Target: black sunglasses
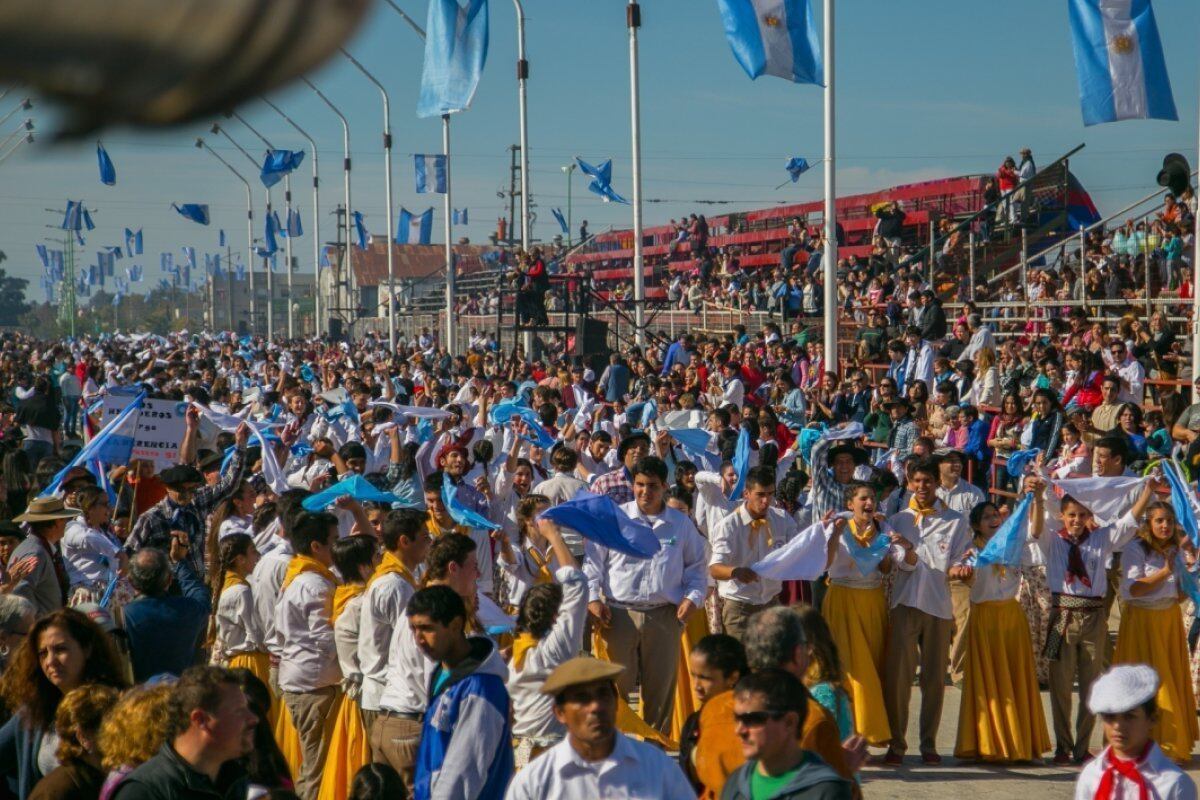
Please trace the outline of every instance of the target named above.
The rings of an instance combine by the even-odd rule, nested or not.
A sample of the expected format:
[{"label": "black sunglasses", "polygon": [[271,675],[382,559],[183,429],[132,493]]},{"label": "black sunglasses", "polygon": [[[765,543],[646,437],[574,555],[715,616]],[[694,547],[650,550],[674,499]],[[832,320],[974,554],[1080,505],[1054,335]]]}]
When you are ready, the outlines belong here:
[{"label": "black sunglasses", "polygon": [[784,711],[765,710],[733,714],[735,723],[747,727],[758,727],[764,725],[767,721],[780,719],[788,713]]}]

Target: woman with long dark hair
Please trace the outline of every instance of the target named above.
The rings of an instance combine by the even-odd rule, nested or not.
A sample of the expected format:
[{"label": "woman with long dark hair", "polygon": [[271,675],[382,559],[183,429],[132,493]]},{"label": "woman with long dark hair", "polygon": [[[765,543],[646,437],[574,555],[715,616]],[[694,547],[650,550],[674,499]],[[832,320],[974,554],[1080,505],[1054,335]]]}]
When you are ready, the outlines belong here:
[{"label": "woman with long dark hair", "polygon": [[62,417],[59,403],[52,392],[49,377],[39,376],[33,383],[33,393],[21,401],[17,409],[17,420],[24,438],[22,448],[28,455],[33,469],[44,458],[58,452],[61,445],[61,429]]}]

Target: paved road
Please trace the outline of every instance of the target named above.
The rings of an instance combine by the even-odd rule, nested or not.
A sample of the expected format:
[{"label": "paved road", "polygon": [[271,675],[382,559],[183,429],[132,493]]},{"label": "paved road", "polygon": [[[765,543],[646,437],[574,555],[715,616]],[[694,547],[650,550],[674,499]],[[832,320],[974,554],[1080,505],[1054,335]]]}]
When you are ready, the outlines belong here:
[{"label": "paved road", "polygon": [[[1068,800],[1073,797],[1073,784],[1079,770],[1045,766],[993,767],[957,762],[952,756],[959,709],[960,691],[947,686],[943,716],[937,742],[945,761],[938,767],[922,766],[918,755],[910,754],[903,769],[868,766],[863,770],[864,794],[867,800],[909,800],[913,798],[936,800],[981,800],[1017,798],[1028,800]],[[914,686],[908,739],[915,752],[919,706],[919,690]],[[1200,759],[1193,758],[1190,774],[1200,784]],[[1100,727],[1098,723],[1092,752],[1100,751]],[[1046,719],[1049,726],[1050,714],[1047,694],[1042,693]]]}]

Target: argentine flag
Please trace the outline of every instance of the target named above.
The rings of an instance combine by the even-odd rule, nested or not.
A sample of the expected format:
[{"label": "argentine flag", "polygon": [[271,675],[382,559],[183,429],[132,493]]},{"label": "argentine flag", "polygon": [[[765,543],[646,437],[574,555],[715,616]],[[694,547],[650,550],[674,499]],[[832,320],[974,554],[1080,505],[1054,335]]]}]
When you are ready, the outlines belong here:
[{"label": "argentine flag", "polygon": [[399,213],[395,241],[399,244],[422,244],[426,245],[431,243],[433,216],[433,207],[420,214],[415,214],[402,207]]},{"label": "argentine flag", "polygon": [[447,163],[445,155],[435,155],[415,154],[414,161],[417,193],[447,193]]},{"label": "argentine flag", "polygon": [[1084,125],[1091,125],[1128,119],[1178,119],[1159,35],[1150,0],[1069,0],[1070,21]]},{"label": "argentine flag", "polygon": [[809,0],[717,0],[727,38],[737,61],[753,80],[765,73],[798,83],[823,84],[823,76],[820,43]]}]

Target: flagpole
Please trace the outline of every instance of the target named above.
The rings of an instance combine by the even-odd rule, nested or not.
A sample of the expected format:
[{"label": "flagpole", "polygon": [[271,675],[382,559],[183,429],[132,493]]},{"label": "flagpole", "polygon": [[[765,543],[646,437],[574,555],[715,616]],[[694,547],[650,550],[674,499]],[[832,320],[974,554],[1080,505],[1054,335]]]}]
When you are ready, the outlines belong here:
[{"label": "flagpole", "polygon": [[[213,149],[201,138],[197,138],[195,146],[206,151],[220,162],[243,183],[246,194],[247,218],[247,241],[246,262],[248,271],[249,291],[250,329],[252,335],[257,334],[257,326],[254,273],[252,256],[253,250],[253,228],[252,195],[250,182]],[[236,327],[231,315],[230,323],[231,329]]]},{"label": "flagpole", "polygon": [[517,73],[518,81],[519,129],[521,168],[521,189],[522,249],[527,252],[531,247],[529,185],[529,161],[528,146],[526,85],[529,73],[529,69],[525,48],[525,17],[521,0],[513,0],[517,16],[518,54]]},{"label": "flagpole", "polygon": [[384,120],[383,139],[385,170],[386,232],[387,240],[388,307],[387,317],[388,321],[389,349],[394,353],[396,346],[395,291],[393,211],[392,160],[392,137],[390,127],[390,103],[389,96],[383,84],[343,47],[341,52],[364,76],[378,88],[382,95]]},{"label": "flagpole", "polygon": [[[302,78],[303,82],[318,95],[340,120],[343,130],[343,166],[345,214],[344,219],[345,246],[344,261],[346,272],[345,278],[348,295],[353,298],[352,248],[351,215],[351,176],[350,135],[348,123],[344,115],[308,78]],[[331,292],[332,297],[340,297],[340,287],[334,285]],[[332,305],[329,310],[331,315],[340,309]]]},{"label": "flagpole", "polygon": [[455,267],[452,248],[451,189],[450,140],[450,114],[442,114],[443,154],[445,156],[446,190],[444,197],[445,272],[446,276],[446,337],[445,344],[447,352],[456,353],[456,333],[454,308],[455,286]]},{"label": "flagpole", "polygon": [[314,282],[313,292],[314,298],[314,332],[319,338],[321,331],[321,302],[320,279],[321,244],[320,236],[319,187],[319,167],[318,152],[315,140],[289,116],[268,99],[263,98],[264,102],[292,126],[309,144],[311,153],[313,202],[313,224],[312,231],[314,264],[313,268]]},{"label": "flagpole", "polygon": [[635,311],[635,341],[640,348],[646,345],[645,327],[645,290],[643,268],[643,234],[641,178],[640,110],[638,44],[637,31],[641,24],[640,7],[634,0],[630,0],[626,8],[627,24],[629,32],[630,88],[632,156],[632,194],[634,235],[633,250],[633,276]]},{"label": "flagpole", "polygon": [[824,96],[824,143],[825,147],[824,210],[825,244],[823,258],[824,286],[824,316],[823,335],[825,364],[832,364],[834,372],[840,374],[837,315],[837,269],[836,188],[835,179],[836,157],[835,130],[834,25],[834,0],[824,0],[824,61],[823,70],[825,79]]}]

